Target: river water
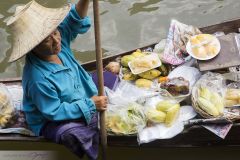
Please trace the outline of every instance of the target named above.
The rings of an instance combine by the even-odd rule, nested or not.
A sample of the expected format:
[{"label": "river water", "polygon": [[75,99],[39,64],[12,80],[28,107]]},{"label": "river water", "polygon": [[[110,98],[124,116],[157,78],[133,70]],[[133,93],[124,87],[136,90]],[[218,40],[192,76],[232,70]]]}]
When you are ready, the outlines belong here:
[{"label": "river water", "polygon": [[[240,17],[240,0],[159,0],[99,0],[100,5],[101,37],[104,56],[114,55],[123,52],[156,42],[166,37],[171,19],[176,19],[184,23],[199,26],[204,26],[221,22],[223,21]],[[0,78],[4,78],[17,77],[21,76],[22,70],[24,63],[24,58],[11,64],[7,62],[11,51],[11,35],[4,22],[5,22],[8,16],[12,15],[17,5],[24,4],[30,1],[28,0],[0,0],[0,41],[1,39],[0,48]],[[72,50],[74,51],[75,55],[80,62],[84,62],[95,59],[94,32],[94,28],[92,27],[89,32],[78,37],[72,44]],[[59,7],[70,1],[68,0],[37,0],[41,5],[52,7]],[[92,4],[90,4],[89,12],[89,16],[93,18]],[[77,0],[70,0],[71,3],[77,2]]]}]

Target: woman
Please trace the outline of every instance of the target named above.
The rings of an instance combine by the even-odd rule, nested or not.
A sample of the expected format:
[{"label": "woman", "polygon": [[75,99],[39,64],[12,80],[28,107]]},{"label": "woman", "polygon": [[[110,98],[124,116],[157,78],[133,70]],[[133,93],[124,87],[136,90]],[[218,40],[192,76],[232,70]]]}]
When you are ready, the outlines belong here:
[{"label": "woman", "polygon": [[89,19],[86,15],[88,10],[89,0],[79,0],[78,4],[71,6],[69,5],[59,9],[54,9],[46,8],[33,1],[20,8],[17,8],[14,16],[9,19],[8,24],[13,30],[14,41],[12,53],[9,62],[15,61],[26,54],[26,60],[23,73],[22,83],[24,92],[23,102],[23,106],[27,122],[31,130],[37,135],[41,135],[50,140],[64,145],[81,158],[86,153],[89,159],[97,159],[99,136],[97,125],[97,115],[96,111],[102,111],[106,110],[107,99],[106,96],[97,96],[97,88],[89,75],[75,59],[70,49],[70,42],[75,39],[77,35],[87,32],[91,24]]}]

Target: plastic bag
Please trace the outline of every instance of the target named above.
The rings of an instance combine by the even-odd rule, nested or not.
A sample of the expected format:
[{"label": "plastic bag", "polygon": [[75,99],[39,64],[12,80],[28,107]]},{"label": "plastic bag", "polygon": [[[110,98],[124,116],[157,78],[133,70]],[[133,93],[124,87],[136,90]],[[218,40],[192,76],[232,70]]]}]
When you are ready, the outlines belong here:
[{"label": "plastic bag", "polygon": [[225,94],[225,105],[226,107],[239,106],[240,104],[240,83],[238,82],[233,82],[235,83],[231,83],[227,85],[227,88]]},{"label": "plastic bag", "polygon": [[[171,89],[169,89],[174,91],[174,88],[173,83],[176,82],[176,89],[177,93],[180,93],[177,95],[171,94],[171,91],[169,92],[166,87],[164,89],[164,83],[160,85],[161,89],[160,89],[162,93],[165,92],[165,96],[163,97],[167,97],[173,99],[174,99],[178,102],[180,102],[188,98],[191,93],[192,88],[198,79],[200,78],[201,74],[199,70],[197,68],[185,66],[180,66],[176,68],[168,75],[168,77],[169,81],[166,81],[171,83]],[[180,81],[181,81],[183,85],[184,83],[187,85],[180,87],[182,86],[178,87],[179,83],[177,83],[178,82],[178,79],[182,79],[183,77],[183,81],[179,80]],[[181,89],[182,87],[182,90],[178,90]],[[173,80],[172,82],[170,81]],[[174,80],[175,78],[175,82]],[[189,84],[186,84],[187,83]]]},{"label": "plastic bag", "polygon": [[12,102],[10,94],[7,89],[5,85],[0,83],[0,126],[1,128],[5,126],[11,118],[12,116],[13,110],[14,112],[14,107]]},{"label": "plastic bag", "polygon": [[148,99],[145,104],[145,112],[148,122],[149,125],[153,124],[162,123],[166,125],[167,127],[171,127],[172,125],[175,121],[177,119],[180,108],[180,104],[175,100],[166,98],[159,95]]},{"label": "plastic bag", "polygon": [[181,23],[176,20],[172,20],[171,23],[169,31],[165,48],[162,60],[173,65],[179,65],[191,59],[191,57],[186,51],[186,45],[190,36],[196,35],[201,33],[198,28]]},{"label": "plastic bag", "polygon": [[208,72],[209,73],[204,74],[201,78],[196,84],[193,88],[192,93],[192,102],[193,106],[195,109],[202,117],[206,118],[210,118],[223,116],[224,108],[224,99],[225,87],[225,81],[222,75],[221,74]]},{"label": "plastic bag", "polygon": [[116,134],[121,134],[125,135],[136,134],[143,129],[146,125],[146,120],[145,115],[143,111],[143,106],[133,102],[123,106],[119,105],[114,105],[110,104],[108,105],[107,118],[107,124],[106,124],[108,132]]},{"label": "plastic bag", "polygon": [[105,88],[105,91],[108,98],[110,104],[122,105],[126,105],[128,104],[136,101],[142,97],[148,96],[153,94],[154,93],[153,91],[140,88],[131,83],[127,81],[121,81],[115,90],[116,91],[113,91],[107,88]]}]

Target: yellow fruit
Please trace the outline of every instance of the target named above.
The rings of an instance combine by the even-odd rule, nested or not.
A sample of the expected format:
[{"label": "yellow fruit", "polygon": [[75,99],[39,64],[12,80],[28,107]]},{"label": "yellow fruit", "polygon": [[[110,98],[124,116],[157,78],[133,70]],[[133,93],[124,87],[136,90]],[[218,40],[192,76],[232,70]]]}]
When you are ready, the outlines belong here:
[{"label": "yellow fruit", "polygon": [[167,127],[171,127],[172,125],[178,117],[179,115],[180,109],[180,105],[175,105],[173,106],[167,110],[165,122],[165,124]]},{"label": "yellow fruit", "polygon": [[140,77],[151,80],[158,77],[161,73],[159,70],[153,69],[148,71],[147,71],[139,74]]},{"label": "yellow fruit", "polygon": [[161,102],[157,103],[156,108],[158,111],[168,112],[166,111],[177,103],[174,102],[169,100],[165,100],[163,101],[159,101]]},{"label": "yellow fruit", "polygon": [[240,90],[238,89],[228,89],[225,96],[225,99],[232,100],[236,100],[240,99]]},{"label": "yellow fruit", "polygon": [[155,62],[150,61],[147,59],[143,59],[139,58],[141,59],[137,58],[139,59],[134,60],[132,63],[133,68],[150,68],[148,69],[152,68],[153,64],[155,64]]},{"label": "yellow fruit", "polygon": [[217,92],[213,92],[211,97],[211,101],[215,106],[218,110],[219,113],[222,114],[223,114],[224,108],[224,104],[223,99]]},{"label": "yellow fruit", "polygon": [[206,58],[207,57],[207,53],[205,47],[201,46],[199,47],[193,47],[192,50],[193,53],[196,57],[201,58]]},{"label": "yellow fruit", "polygon": [[9,103],[9,99],[6,94],[0,92],[0,107],[7,105]]},{"label": "yellow fruit", "polygon": [[205,47],[206,51],[209,56],[216,55],[217,54],[217,50],[216,46],[210,45],[206,45]]},{"label": "yellow fruit", "polygon": [[207,100],[210,100],[212,95],[210,90],[206,87],[201,87],[199,90],[199,96]]},{"label": "yellow fruit", "polygon": [[215,117],[219,115],[218,109],[215,107],[213,103],[208,100],[205,99],[201,97],[198,97],[197,103],[199,104],[200,108],[206,112],[207,113]]},{"label": "yellow fruit", "polygon": [[125,67],[128,67],[128,63],[134,59],[135,59],[135,57],[131,55],[126,55],[122,57],[121,60],[121,65]]},{"label": "yellow fruit", "polygon": [[136,52],[143,52],[139,49],[137,49]]},{"label": "yellow fruit", "polygon": [[190,40],[191,45],[200,45],[201,43],[196,37],[192,37]]},{"label": "yellow fruit", "polygon": [[158,79],[158,83],[163,83],[167,82],[168,78],[167,76],[163,77],[164,76],[160,76]]},{"label": "yellow fruit", "polygon": [[153,82],[149,80],[145,79],[138,79],[135,81],[135,85],[138,87],[143,88],[151,88]]},{"label": "yellow fruit", "polygon": [[239,104],[238,100],[228,100],[226,98],[224,103],[226,107],[231,107],[235,105]]},{"label": "yellow fruit", "polygon": [[196,36],[197,39],[202,42],[207,41],[212,41],[214,37],[215,36],[213,36],[209,34],[200,34]]},{"label": "yellow fruit", "polygon": [[137,51],[135,53],[134,51],[131,55],[137,58],[137,57],[141,57],[145,56],[145,54],[141,52]]},{"label": "yellow fruit", "polygon": [[165,113],[161,111],[155,110],[157,109],[151,108],[153,109],[149,109],[146,115],[148,120],[149,120],[156,123],[160,123],[164,122],[166,117],[166,113]]},{"label": "yellow fruit", "polygon": [[135,75],[130,72],[123,74],[123,79],[129,81],[136,80],[137,79],[137,75]]}]

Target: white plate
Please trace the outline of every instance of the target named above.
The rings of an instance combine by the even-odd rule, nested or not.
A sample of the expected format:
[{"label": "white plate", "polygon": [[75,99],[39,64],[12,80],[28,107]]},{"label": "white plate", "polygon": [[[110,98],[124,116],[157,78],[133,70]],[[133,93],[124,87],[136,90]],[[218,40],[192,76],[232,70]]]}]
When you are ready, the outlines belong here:
[{"label": "white plate", "polygon": [[[214,55],[205,57],[205,58],[198,57],[192,52],[192,48],[190,40],[187,42],[186,49],[189,55],[190,55],[194,58],[200,60],[207,60],[211,59],[215,57],[219,54],[221,48],[219,40],[215,37],[213,36],[214,37],[212,41],[213,42],[208,42],[211,43],[212,43],[216,45],[217,49],[217,53]],[[202,46],[204,44],[203,42]]]}]

